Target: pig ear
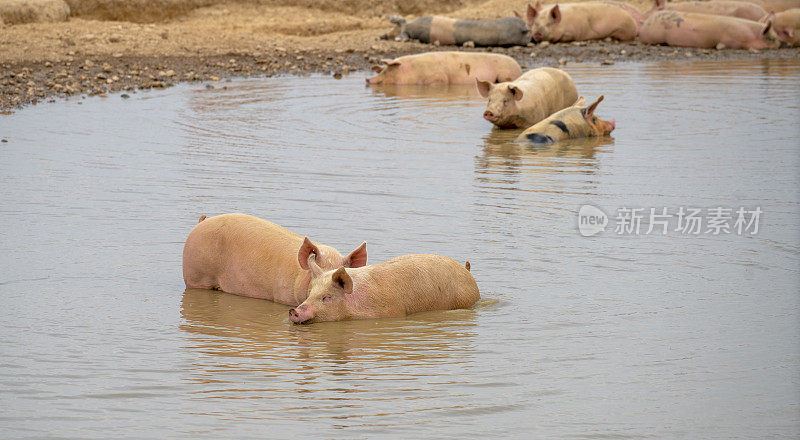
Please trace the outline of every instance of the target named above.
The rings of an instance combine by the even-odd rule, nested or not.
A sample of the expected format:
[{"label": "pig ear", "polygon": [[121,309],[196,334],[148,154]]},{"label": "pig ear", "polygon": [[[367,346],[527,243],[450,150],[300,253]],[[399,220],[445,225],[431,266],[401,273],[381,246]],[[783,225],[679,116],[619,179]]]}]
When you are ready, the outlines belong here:
[{"label": "pig ear", "polygon": [[770,19],[768,19],[764,27],[761,32],[762,36],[766,36],[771,28],[772,28],[772,20]]},{"label": "pig ear", "polygon": [[302,269],[309,270],[308,261],[308,257],[312,254],[319,255],[319,249],[306,237],[304,237],[304,240],[298,252],[298,261]]},{"label": "pig ear", "polygon": [[384,69],[380,66],[376,66],[378,65],[374,66],[373,65],[372,70],[376,73],[381,73],[383,70]]},{"label": "pig ear", "polygon": [[583,111],[584,118],[589,122],[590,122],[594,112],[598,104],[603,101],[604,97],[602,94],[598,99]]},{"label": "pig ear", "polygon": [[520,101],[523,97],[523,91],[517,87],[512,85],[513,86],[509,86],[509,90],[510,90],[513,96],[516,101]]},{"label": "pig ear", "polygon": [[345,294],[351,294],[353,290],[353,286],[352,279],[346,271],[344,267],[340,267],[339,269],[334,272],[332,276],[332,280],[333,284],[343,290]]},{"label": "pig ear", "polygon": [[487,81],[481,81],[480,79],[476,78],[476,83],[477,89],[481,96],[483,97],[487,97],[492,87],[492,83],[491,83]]},{"label": "pig ear", "polygon": [[550,14],[553,19],[555,23],[559,23],[561,20],[561,14],[560,9],[558,4],[556,4],[551,10]]},{"label": "pig ear", "polygon": [[[526,20],[528,23],[532,23],[537,15],[537,9],[536,9],[530,4],[528,4],[527,7],[526,16]],[[539,5],[538,3],[537,1],[537,5]]]},{"label": "pig ear", "polygon": [[522,13],[520,13],[516,10],[513,11],[513,12],[515,16],[519,18],[523,18],[521,14]]},{"label": "pig ear", "polygon": [[578,98],[572,106],[577,106],[581,107],[585,105],[585,98],[582,96]]},{"label": "pig ear", "polygon": [[367,255],[366,242],[363,242],[360,246],[353,251],[344,259],[343,266],[345,267],[356,268],[364,266],[367,264]]},{"label": "pig ear", "polygon": [[775,12],[774,11],[770,11],[770,13],[769,13],[760,19],[758,21],[762,23],[765,23],[771,20],[774,20],[775,16]]},{"label": "pig ear", "polygon": [[381,62],[387,65],[387,67],[395,66],[399,66],[401,64],[399,61],[387,59],[382,59]]}]

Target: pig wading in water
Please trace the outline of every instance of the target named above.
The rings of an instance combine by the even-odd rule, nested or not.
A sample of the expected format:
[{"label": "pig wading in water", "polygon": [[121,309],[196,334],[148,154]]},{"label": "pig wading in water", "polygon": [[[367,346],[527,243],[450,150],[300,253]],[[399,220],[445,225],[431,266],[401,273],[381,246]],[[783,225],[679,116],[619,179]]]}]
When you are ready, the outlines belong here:
[{"label": "pig wading in water", "polygon": [[547,67],[530,70],[512,82],[504,82],[495,84],[485,81],[476,80],[479,93],[484,97],[488,97],[487,107],[483,115],[485,119],[501,128],[527,128],[557,111],[572,105],[578,97],[575,85],[571,77],[563,70]]},{"label": "pig wading in water", "polygon": [[598,99],[588,107],[583,107],[585,101],[583,96],[572,106],[555,113],[522,132],[516,140],[520,142],[549,145],[562,140],[588,137],[605,136],[615,129],[615,123],[613,119],[609,121],[602,120],[593,115],[598,104],[605,98],[601,95]]},{"label": "pig wading in water", "polygon": [[468,268],[449,258],[437,255],[416,254],[397,257],[384,262],[359,268],[343,268],[325,271],[316,264],[314,255],[310,255],[307,263],[312,272],[311,288],[308,298],[297,307],[289,311],[291,321],[297,324],[331,321],[388,317],[400,317],[427,310],[447,310],[471,307],[480,297],[478,287]]},{"label": "pig wading in water", "polygon": [[768,13],[762,7],[753,3],[742,1],[727,1],[729,0],[672,2],[668,3],[667,0],[655,0],[655,8],[651,11],[662,10],[667,10],[728,16],[757,21],[765,17]]},{"label": "pig wading in water", "polygon": [[773,26],[779,38],[785,42],[792,46],[800,46],[800,8],[796,8],[776,13],[773,22]]},{"label": "pig wading in water", "polygon": [[632,15],[624,9],[609,2],[589,2],[573,3],[543,7],[538,1],[535,7],[528,4],[526,22],[534,41],[566,42],[603,39],[609,37],[622,41],[633,40],[637,35],[638,26]]},{"label": "pig wading in water", "polygon": [[492,20],[461,20],[439,16],[423,16],[409,23],[404,18],[397,16],[389,16],[389,20],[400,28],[399,33],[395,40],[402,41],[409,39],[414,39],[424,43],[433,43],[437,41],[443,45],[461,45],[470,41],[477,46],[526,46],[530,41],[530,34],[523,19],[516,17],[509,17]]},{"label": "pig wading in water", "polygon": [[781,46],[781,41],[772,27],[772,14],[768,15],[764,23],[726,16],[674,11],[658,11],[649,17],[644,23],[640,30],[639,38],[643,43],[654,44],[666,44],[672,46],[703,48],[715,48],[721,43],[727,48],[740,49],[756,49],[777,48]]},{"label": "pig wading in water", "polygon": [[187,237],[183,252],[183,274],[187,288],[215,289],[239,295],[270,300],[289,305],[295,306],[307,299],[311,274],[307,265],[308,255],[315,255],[319,266],[327,269],[365,266],[367,259],[366,242],[344,258],[335,248],[313,242],[273,223],[248,215],[236,213],[216,216],[206,219],[204,215]]},{"label": "pig wading in water", "polygon": [[419,54],[400,57],[393,60],[382,60],[387,65],[383,68],[375,67],[378,75],[367,80],[367,84],[419,84],[423,85],[440,84],[472,84],[477,79],[492,82],[512,81],[521,75],[521,69],[518,63],[512,58],[506,55],[469,52],[428,52]]}]

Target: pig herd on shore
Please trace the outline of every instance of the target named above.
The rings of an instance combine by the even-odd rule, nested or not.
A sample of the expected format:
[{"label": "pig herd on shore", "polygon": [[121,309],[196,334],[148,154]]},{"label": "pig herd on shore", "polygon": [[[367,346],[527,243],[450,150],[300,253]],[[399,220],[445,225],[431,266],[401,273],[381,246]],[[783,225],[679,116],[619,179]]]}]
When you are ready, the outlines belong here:
[{"label": "pig herd on shore", "polygon": [[[367,266],[366,242],[344,257],[336,249],[312,241],[271,222],[243,214],[224,214],[209,218],[202,216],[186,240],[183,253],[183,276],[187,288],[214,289],[289,305],[289,319],[296,324],[344,320],[402,316],[426,310],[445,310],[471,307],[481,296],[468,261],[463,265],[447,257],[430,254],[405,255]],[[487,46],[524,45],[532,40],[558,42],[599,39],[638,40],[646,43],[708,48],[774,48],[784,45],[797,45],[800,22],[800,0],[696,1],[666,4],[666,0],[658,0],[650,11],[642,12],[622,2],[607,0],[550,6],[528,5],[525,21],[521,16],[492,20],[460,20],[428,15],[409,23],[395,15],[389,19],[398,26],[397,40],[414,39],[430,43]],[[523,73],[518,63],[508,56],[489,53],[444,51],[422,53],[383,61],[384,66],[376,68],[377,75],[367,80],[368,84],[428,85],[473,84],[488,103],[482,117],[501,129],[524,129],[517,138],[519,143],[551,144],[568,139],[609,135],[615,128],[615,120],[603,120],[594,115],[603,95],[587,106],[567,72],[551,67],[536,68]]]},{"label": "pig herd on shore", "polygon": [[401,17],[390,15],[389,20],[397,26],[393,34],[398,41],[415,39],[421,42],[443,45],[493,46],[525,45],[531,42],[563,42],[611,39],[629,41],[638,38],[642,43],[702,48],[766,49],[800,45],[800,0],[725,0],[691,1],[669,3],[665,0],[656,0],[652,9],[643,12],[628,4],[609,0],[543,5],[538,0],[535,5],[528,4],[525,16],[515,11],[516,16],[492,20],[461,20],[438,16],[423,16],[409,23]]}]

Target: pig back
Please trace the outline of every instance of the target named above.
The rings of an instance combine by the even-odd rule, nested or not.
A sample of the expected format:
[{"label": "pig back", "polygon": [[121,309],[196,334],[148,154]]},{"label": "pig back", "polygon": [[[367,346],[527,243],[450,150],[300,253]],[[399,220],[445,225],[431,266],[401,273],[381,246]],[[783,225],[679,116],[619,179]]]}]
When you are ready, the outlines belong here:
[{"label": "pig back", "polygon": [[480,297],[477,284],[469,271],[461,264],[450,258],[439,255],[427,254],[413,254],[397,257],[375,265],[370,272],[370,294],[380,296],[372,299],[376,303],[384,303],[388,300],[392,301],[395,305],[404,309],[405,315],[428,310],[445,310],[471,307]]}]

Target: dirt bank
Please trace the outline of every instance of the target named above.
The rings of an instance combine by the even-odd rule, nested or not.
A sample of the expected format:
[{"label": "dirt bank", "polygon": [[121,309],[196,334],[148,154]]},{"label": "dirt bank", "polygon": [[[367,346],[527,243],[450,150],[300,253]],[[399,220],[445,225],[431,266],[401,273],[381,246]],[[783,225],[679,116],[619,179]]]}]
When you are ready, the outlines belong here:
[{"label": "dirt bank", "polygon": [[[107,94],[115,91],[168,86],[180,81],[214,81],[225,77],[315,73],[342,75],[369,69],[381,59],[430,50],[477,50],[381,40],[380,36],[392,28],[383,17],[388,8],[439,12],[454,8],[448,15],[465,18],[510,16],[513,10],[523,10],[526,1],[439,1],[383,2],[369,0],[315,1],[298,0],[280,3],[297,5],[316,4],[314,8],[295,6],[273,6],[277,2],[252,0],[247,2],[214,2],[209,6],[183,10],[175,16],[155,23],[97,20],[72,16],[67,22],[6,25],[0,28],[0,109],[8,110],[49,98],[61,96]],[[636,43],[594,42],[587,44],[556,44],[490,50],[512,56],[525,66],[557,65],[561,63],[588,62],[608,64],[623,62],[661,60],[799,57],[800,49],[785,49],[754,52],[739,50],[703,50],[647,46]],[[69,0],[70,6],[75,9],[75,2],[112,3],[119,0]],[[641,9],[647,9],[649,2],[631,2]],[[334,8],[335,3],[351,7]]]}]

